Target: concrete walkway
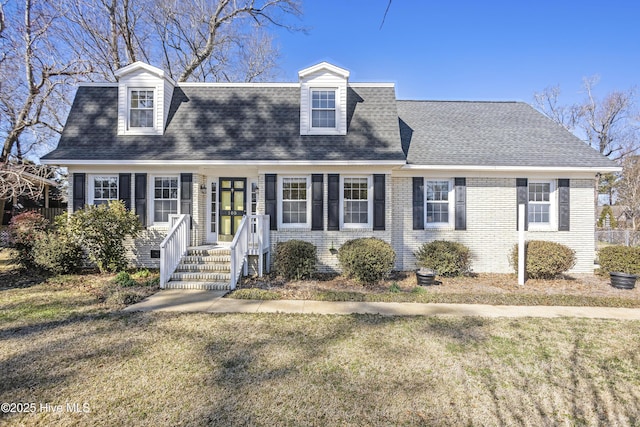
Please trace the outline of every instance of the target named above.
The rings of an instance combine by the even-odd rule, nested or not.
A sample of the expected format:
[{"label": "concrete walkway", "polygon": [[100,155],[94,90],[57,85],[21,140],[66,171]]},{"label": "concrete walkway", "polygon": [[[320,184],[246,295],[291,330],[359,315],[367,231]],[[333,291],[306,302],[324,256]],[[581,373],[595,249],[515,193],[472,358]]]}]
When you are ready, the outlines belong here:
[{"label": "concrete walkway", "polygon": [[333,302],[298,300],[279,300],[269,301],[230,299],[222,298],[227,291],[175,290],[163,290],[138,303],[127,307],[124,312],[148,311],[206,312],[211,313],[288,313],[321,314],[377,314],[393,316],[476,316],[493,318],[504,317],[510,318],[525,317],[553,318],[560,317],[594,318],[625,320],[640,320],[640,309],[596,307],[532,306],[497,306],[476,304],[410,303],[362,302]]}]

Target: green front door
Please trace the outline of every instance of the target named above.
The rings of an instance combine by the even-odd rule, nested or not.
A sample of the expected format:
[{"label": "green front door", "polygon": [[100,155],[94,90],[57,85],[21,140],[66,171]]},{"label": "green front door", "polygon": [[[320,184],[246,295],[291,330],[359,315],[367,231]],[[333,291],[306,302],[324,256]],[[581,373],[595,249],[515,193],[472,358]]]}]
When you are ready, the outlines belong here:
[{"label": "green front door", "polygon": [[220,206],[219,207],[219,217],[220,215],[218,241],[232,241],[243,217],[246,213],[246,178],[220,178],[219,193]]}]

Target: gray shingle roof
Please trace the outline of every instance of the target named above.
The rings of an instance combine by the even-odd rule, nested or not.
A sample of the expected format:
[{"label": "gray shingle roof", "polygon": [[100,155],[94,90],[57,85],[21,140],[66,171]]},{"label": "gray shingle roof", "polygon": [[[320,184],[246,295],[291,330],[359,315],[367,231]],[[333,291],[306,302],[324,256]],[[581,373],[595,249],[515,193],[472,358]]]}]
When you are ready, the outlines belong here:
[{"label": "gray shingle roof", "polygon": [[117,87],[79,87],[57,149],[43,157],[48,160],[248,160],[379,160],[404,161],[405,157],[401,150],[394,87],[357,87],[348,89],[347,119],[349,132],[346,136],[300,136],[300,89],[293,87],[175,87],[164,136],[117,136]]},{"label": "gray shingle roof", "polygon": [[550,167],[615,167],[616,165],[560,126],[525,103],[517,102],[397,101],[403,147],[409,164],[436,165],[501,166]]},{"label": "gray shingle roof", "polygon": [[581,167],[610,168],[616,165],[527,104],[514,102],[396,101],[393,87],[359,87],[348,88],[348,133],[344,136],[300,136],[299,88],[278,86],[236,87],[176,87],[170,108],[165,134],[161,136],[117,136],[117,88],[88,86],[79,88],[57,149],[43,157],[49,161],[64,160],[110,161],[133,160],[224,160],[301,161],[364,160],[403,161],[418,165],[439,165],[529,167]]}]

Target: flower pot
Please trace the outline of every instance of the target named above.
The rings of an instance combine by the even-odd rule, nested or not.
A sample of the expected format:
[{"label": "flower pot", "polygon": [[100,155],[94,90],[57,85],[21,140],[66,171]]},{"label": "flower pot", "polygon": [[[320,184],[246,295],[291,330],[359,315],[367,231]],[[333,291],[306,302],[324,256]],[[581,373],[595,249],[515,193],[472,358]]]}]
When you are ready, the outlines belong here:
[{"label": "flower pot", "polygon": [[435,284],[435,279],[437,272],[433,270],[416,270],[417,285],[422,286],[430,286]]},{"label": "flower pot", "polygon": [[621,272],[610,272],[611,285],[616,288],[621,289],[633,289],[635,286],[637,275],[629,274]]}]

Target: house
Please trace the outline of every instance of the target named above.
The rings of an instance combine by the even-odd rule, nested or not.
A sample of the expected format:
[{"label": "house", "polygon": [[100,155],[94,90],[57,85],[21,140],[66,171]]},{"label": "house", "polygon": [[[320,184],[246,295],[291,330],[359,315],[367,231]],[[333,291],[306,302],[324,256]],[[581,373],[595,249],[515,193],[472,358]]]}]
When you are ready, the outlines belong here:
[{"label": "house", "polygon": [[[576,250],[577,260],[573,272],[593,273],[594,253],[594,186],[596,174],[620,170],[616,165],[524,102],[457,102],[396,100],[394,83],[350,83],[349,71],[325,62],[300,71],[298,83],[176,83],[159,69],[138,61],[117,71],[118,83],[80,85],[58,146],[41,161],[67,167],[71,178],[69,193],[70,211],[120,198],[137,213],[145,229],[143,235],[129,245],[132,263],[164,269],[163,283],[177,287],[234,287],[237,275],[251,263],[258,269],[269,268],[269,255],[277,243],[291,239],[308,240],[317,246],[320,270],[329,271],[339,268],[334,251],[347,240],[371,235],[389,242],[397,252],[396,270],[415,269],[414,251],[424,242],[441,239],[458,241],[470,247],[474,272],[511,272],[507,255],[517,241],[517,205],[526,204],[527,239],[558,241]],[[208,265],[223,259],[232,266]]]}]

